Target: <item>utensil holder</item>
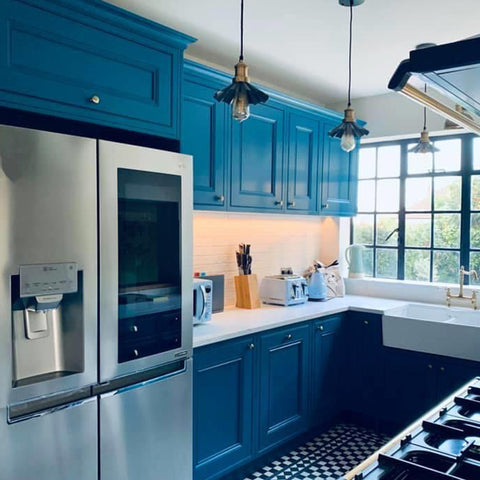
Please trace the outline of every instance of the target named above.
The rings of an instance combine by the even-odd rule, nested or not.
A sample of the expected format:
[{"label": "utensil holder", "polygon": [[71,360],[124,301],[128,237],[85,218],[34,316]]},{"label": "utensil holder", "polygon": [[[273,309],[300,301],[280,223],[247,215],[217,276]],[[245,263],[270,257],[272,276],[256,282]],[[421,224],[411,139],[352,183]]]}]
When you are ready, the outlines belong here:
[{"label": "utensil holder", "polygon": [[259,296],[257,276],[255,274],[234,276],[236,295],[236,307],[238,308],[253,309],[260,308],[261,305]]}]

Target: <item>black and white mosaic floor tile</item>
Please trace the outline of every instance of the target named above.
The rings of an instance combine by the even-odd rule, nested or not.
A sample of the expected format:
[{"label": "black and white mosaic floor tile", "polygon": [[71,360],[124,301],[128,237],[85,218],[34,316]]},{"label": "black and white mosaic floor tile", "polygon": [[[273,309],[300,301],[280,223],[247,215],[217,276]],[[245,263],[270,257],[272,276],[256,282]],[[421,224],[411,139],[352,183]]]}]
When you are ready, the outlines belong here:
[{"label": "black and white mosaic floor tile", "polygon": [[362,427],[350,424],[339,424],[305,444],[300,446],[247,477],[243,480],[336,480],[360,463],[377,450],[388,441],[388,437],[375,433]]}]

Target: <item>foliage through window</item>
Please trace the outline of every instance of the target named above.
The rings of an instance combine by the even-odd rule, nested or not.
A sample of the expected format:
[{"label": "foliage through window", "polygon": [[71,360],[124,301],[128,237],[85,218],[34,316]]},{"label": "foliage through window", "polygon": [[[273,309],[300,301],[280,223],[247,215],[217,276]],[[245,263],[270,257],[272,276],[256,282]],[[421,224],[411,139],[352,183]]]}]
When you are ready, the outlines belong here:
[{"label": "foliage through window", "polygon": [[367,247],[364,259],[367,275],[375,277],[453,283],[457,282],[460,265],[480,271],[480,138],[470,134],[435,138],[434,142],[439,151],[433,154],[416,154],[407,152],[414,144],[413,140],[361,145],[359,156],[358,215],[352,219],[352,243],[360,243]]}]

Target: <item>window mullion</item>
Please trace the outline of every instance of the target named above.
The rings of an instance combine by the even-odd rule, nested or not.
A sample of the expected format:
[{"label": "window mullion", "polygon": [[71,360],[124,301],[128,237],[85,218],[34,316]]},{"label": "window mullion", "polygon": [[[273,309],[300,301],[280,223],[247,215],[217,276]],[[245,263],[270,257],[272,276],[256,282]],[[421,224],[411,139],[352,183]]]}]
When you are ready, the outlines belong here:
[{"label": "window mullion", "polygon": [[400,156],[401,154],[400,169],[400,196],[398,226],[399,226],[398,239],[398,265],[397,267],[398,279],[403,280],[405,277],[405,203],[405,188],[408,165],[408,140],[401,143],[401,149]]},{"label": "window mullion", "polygon": [[[470,263],[469,259],[470,255],[470,222],[471,200],[471,179],[473,167],[473,136],[469,135],[462,138],[462,146],[461,153],[462,157],[461,161],[462,183],[461,214],[460,263],[470,270]],[[465,279],[467,284],[470,283],[468,275]]]}]

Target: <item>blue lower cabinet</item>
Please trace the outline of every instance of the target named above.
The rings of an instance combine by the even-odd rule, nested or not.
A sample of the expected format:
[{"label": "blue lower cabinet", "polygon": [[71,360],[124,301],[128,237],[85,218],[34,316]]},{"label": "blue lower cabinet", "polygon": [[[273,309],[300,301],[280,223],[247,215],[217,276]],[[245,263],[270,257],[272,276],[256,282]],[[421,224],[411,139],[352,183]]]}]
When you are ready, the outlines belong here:
[{"label": "blue lower cabinet", "polygon": [[147,22],[125,11],[102,2],[91,0],[3,0],[0,4],[0,105],[28,111],[96,124],[174,138],[179,138],[179,125],[183,50],[193,39],[156,24]]},{"label": "blue lower cabinet", "polygon": [[310,324],[304,324],[277,330],[271,333],[262,334],[260,338],[259,372],[258,453],[261,454],[306,430],[308,426],[308,409],[309,347],[309,340]]},{"label": "blue lower cabinet", "polygon": [[475,377],[480,375],[480,363],[458,359],[442,357],[440,357],[435,361],[437,372],[437,401],[439,402],[460,388]]},{"label": "blue lower cabinet", "polygon": [[321,182],[322,190],[320,197],[319,211],[321,215],[342,216],[354,216],[357,212],[358,157],[358,146],[354,151],[348,153],[342,150],[339,139],[329,137],[328,132],[340,122],[333,123],[327,122],[324,125],[323,137],[324,141]]},{"label": "blue lower cabinet", "polygon": [[230,183],[231,195],[230,204],[231,210],[241,210],[284,211],[283,190],[285,111],[281,104],[269,100],[268,104],[252,105],[249,119],[241,123],[234,121],[232,127],[231,184]]},{"label": "blue lower cabinet", "polygon": [[244,338],[194,350],[194,476],[196,480],[212,479],[220,476],[249,460],[253,453],[252,433],[253,424],[252,411],[254,375],[253,346],[253,338]]},{"label": "blue lower cabinet", "polygon": [[319,131],[320,123],[315,117],[291,111],[289,115],[288,155],[287,168],[287,212],[302,213],[315,213],[317,209],[318,176],[319,156],[319,143],[320,138]]},{"label": "blue lower cabinet", "polygon": [[340,413],[344,405],[344,397],[345,375],[348,371],[347,368],[345,342],[345,316],[341,315],[325,318],[312,322],[312,330],[313,346],[312,355],[312,381],[311,404],[311,422],[313,426],[330,422],[336,415]]},{"label": "blue lower cabinet", "polygon": [[227,118],[226,114],[227,108],[226,104],[217,102],[213,97],[214,93],[220,89],[221,85],[207,84],[207,79],[199,79],[194,75],[190,75],[187,68],[184,86],[181,137],[181,152],[193,156],[193,168],[194,204],[196,209],[207,209],[224,210],[227,204],[226,199],[225,179],[226,157],[227,150],[225,134]]}]

